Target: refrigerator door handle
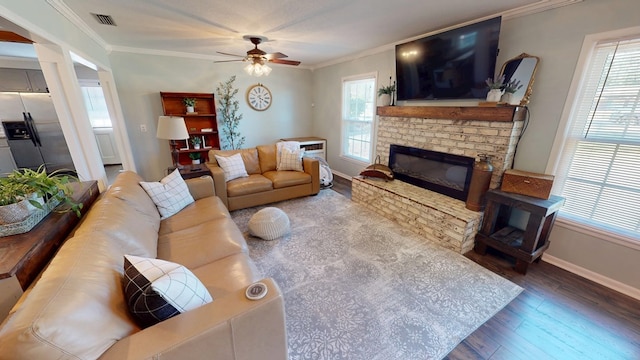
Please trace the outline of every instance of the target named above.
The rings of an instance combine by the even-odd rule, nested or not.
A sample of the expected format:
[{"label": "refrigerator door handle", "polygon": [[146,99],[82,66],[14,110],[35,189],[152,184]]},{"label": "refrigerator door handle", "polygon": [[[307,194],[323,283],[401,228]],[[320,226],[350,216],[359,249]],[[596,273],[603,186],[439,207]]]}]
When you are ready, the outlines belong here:
[{"label": "refrigerator door handle", "polygon": [[36,128],[35,123],[30,113],[28,111],[28,117],[31,129],[37,143],[37,146],[42,146],[39,135]]},{"label": "refrigerator door handle", "polygon": [[30,123],[26,113],[24,112],[23,111],[23,116],[26,128],[28,133],[29,133],[29,137],[33,144],[33,145],[37,147],[38,146]]}]

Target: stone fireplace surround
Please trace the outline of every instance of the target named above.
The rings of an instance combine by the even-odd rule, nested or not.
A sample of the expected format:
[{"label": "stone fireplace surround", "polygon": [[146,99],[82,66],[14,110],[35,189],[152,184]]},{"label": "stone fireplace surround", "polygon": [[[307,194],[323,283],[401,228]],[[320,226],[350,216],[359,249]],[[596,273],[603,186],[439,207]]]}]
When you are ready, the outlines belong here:
[{"label": "stone fireplace surround", "polygon": [[[524,122],[526,108],[517,106],[491,107],[392,106],[378,107],[377,113],[379,117],[375,155],[380,157],[382,164],[388,164],[390,144],[395,144],[472,157],[482,153],[488,154],[494,167],[490,188],[499,187],[503,172],[510,167],[514,157],[517,141]],[[352,200],[357,202],[421,235],[434,242],[459,253],[466,253],[473,248],[475,236],[482,218],[482,212],[476,212],[466,209],[465,202],[412,185],[397,180],[386,182],[379,179],[364,179],[355,177],[352,184]]]}]

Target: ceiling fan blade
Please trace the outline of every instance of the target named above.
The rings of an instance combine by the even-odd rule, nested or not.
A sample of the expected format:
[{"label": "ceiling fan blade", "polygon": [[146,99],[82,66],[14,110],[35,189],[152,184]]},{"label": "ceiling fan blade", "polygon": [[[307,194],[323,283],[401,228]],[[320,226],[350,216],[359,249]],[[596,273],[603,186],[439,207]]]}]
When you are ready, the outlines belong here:
[{"label": "ceiling fan blade", "polygon": [[302,62],[298,61],[288,60],[278,59],[270,59],[269,62],[280,64],[297,66],[298,65]]},{"label": "ceiling fan blade", "polygon": [[277,59],[289,57],[283,53],[277,52],[275,53],[266,54],[266,57],[269,59]]},{"label": "ceiling fan blade", "polygon": [[218,55],[219,54],[230,56],[241,57],[243,58],[247,55],[240,55],[228,53],[222,52],[217,51]]}]

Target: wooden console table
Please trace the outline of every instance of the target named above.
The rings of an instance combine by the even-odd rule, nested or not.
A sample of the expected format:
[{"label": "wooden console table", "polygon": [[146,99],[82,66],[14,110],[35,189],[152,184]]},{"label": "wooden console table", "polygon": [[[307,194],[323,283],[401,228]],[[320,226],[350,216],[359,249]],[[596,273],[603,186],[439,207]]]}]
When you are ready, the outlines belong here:
[{"label": "wooden console table", "polygon": [[[22,234],[0,237],[0,294],[0,319],[4,318],[17,299],[31,284],[38,276],[80,220],[74,212],[55,212],[65,204],[58,206],[30,231]],[[73,200],[84,205],[81,211],[83,216],[99,196],[99,189],[96,181],[72,183],[73,195]]]},{"label": "wooden console table", "polygon": [[[550,244],[548,238],[558,211],[564,203],[564,198],[553,195],[547,200],[495,190],[490,190],[485,194],[487,202],[482,226],[476,237],[475,251],[480,254],[485,254],[488,246],[516,258],[515,270],[520,273],[525,274],[529,264],[539,259]],[[509,220],[513,209],[519,209],[529,213],[529,218],[525,231],[509,226]]]}]

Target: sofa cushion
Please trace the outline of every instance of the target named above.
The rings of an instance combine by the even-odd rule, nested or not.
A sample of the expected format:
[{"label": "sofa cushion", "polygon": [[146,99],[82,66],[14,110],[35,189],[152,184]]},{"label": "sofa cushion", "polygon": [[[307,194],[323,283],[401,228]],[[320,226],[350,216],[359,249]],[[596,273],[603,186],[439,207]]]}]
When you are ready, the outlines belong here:
[{"label": "sofa cushion", "polygon": [[308,184],[312,182],[312,178],[311,175],[305,172],[289,171],[271,171],[262,175],[271,181],[274,189],[277,189],[300,185]]},{"label": "sofa cushion", "polygon": [[304,154],[304,150],[299,149],[294,151],[285,148],[284,147],[280,153],[280,159],[278,163],[277,170],[280,171],[298,171],[303,172],[302,157]]},{"label": "sofa cushion", "polygon": [[158,259],[154,259],[124,255],[124,292],[131,313],[141,326],[146,327],[150,326],[179,314],[196,308],[208,303],[213,300],[206,288],[193,273],[183,266],[175,263]]},{"label": "sofa cushion", "polygon": [[173,215],[178,212],[186,206],[194,202],[194,200],[190,193],[188,188],[178,169],[175,169],[172,173],[168,175],[159,182],[140,182],[140,184],[151,198],[156,206],[161,216],[161,219],[165,219]]},{"label": "sofa cushion", "polygon": [[158,258],[179,263],[191,269],[233,254],[248,252],[247,244],[242,234],[231,218],[223,218],[213,220],[185,229],[160,236],[158,240]]},{"label": "sofa cushion", "polygon": [[228,210],[219,198],[215,196],[211,196],[197,200],[183,209],[172,217],[165,219],[160,222],[159,233],[160,236],[201,224],[210,220],[230,217]]},{"label": "sofa cushion", "polygon": [[[244,289],[249,285],[261,279],[262,277],[260,272],[256,267],[252,260],[245,253],[231,255],[216,261],[205,264],[192,270],[192,271],[207,288],[210,294],[215,298],[221,298],[240,289]],[[220,276],[220,274],[225,274],[225,276]]]},{"label": "sofa cushion", "polygon": [[273,186],[271,181],[262,175],[250,175],[249,177],[237,179],[231,181],[227,183],[227,196],[232,197],[253,194],[272,190]]},{"label": "sofa cushion", "polygon": [[241,154],[238,153],[227,157],[223,156],[215,155],[215,158],[219,165],[223,170],[225,175],[225,179],[227,182],[238,178],[247,177],[248,175]]},{"label": "sofa cushion", "polygon": [[246,170],[249,175],[254,174],[260,174],[261,172],[258,155],[258,152],[256,148],[247,148],[249,149],[227,150],[209,150],[209,159],[217,165],[220,166],[218,162],[215,159],[215,155],[226,157],[239,153],[241,154]]},{"label": "sofa cushion", "polygon": [[271,144],[269,145],[260,145],[256,147],[257,149],[259,158],[261,173],[264,173],[268,171],[272,171],[276,170],[277,165],[276,150],[276,144]]},{"label": "sofa cushion", "polygon": [[117,341],[140,330],[128,312],[122,288],[122,250],[118,244],[102,233],[77,235],[66,241],[40,278],[31,289],[15,312],[7,318],[0,332],[0,353],[19,354],[26,359],[96,359]]},{"label": "sofa cushion", "polygon": [[104,196],[107,197],[113,196],[124,201],[141,215],[149,218],[152,220],[159,222],[160,218],[160,215],[155,204],[145,191],[139,184],[143,180],[137,173],[130,171],[124,171],[117,176],[114,182]]},{"label": "sofa cushion", "polygon": [[104,197],[93,205],[88,213],[82,221],[82,225],[75,232],[76,235],[100,232],[108,235],[111,241],[117,242],[122,249],[124,253],[153,258],[157,257],[157,244],[159,224],[159,220],[153,221],[148,217],[138,216],[138,213],[124,201],[115,197]]}]

